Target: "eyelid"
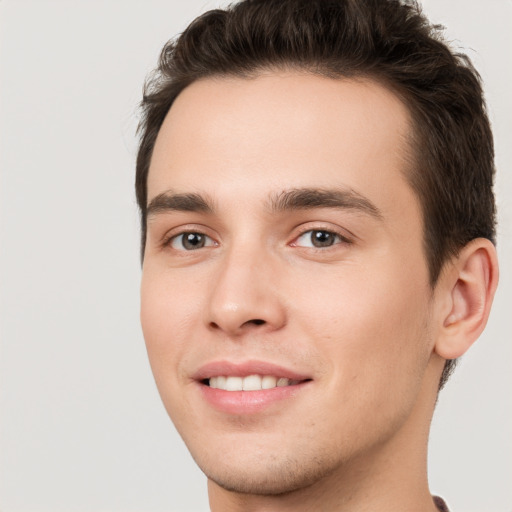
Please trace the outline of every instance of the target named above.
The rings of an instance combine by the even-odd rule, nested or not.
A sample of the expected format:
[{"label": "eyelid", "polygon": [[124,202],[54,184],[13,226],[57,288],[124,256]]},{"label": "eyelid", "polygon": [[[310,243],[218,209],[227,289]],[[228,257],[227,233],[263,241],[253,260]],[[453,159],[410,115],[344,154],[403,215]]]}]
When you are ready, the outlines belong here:
[{"label": "eyelid", "polygon": [[[198,234],[206,237],[214,242],[213,244],[206,246],[208,247],[215,246],[219,245],[219,244],[215,237],[211,234],[211,230],[205,226],[196,224],[190,224],[188,225],[183,225],[175,227],[169,230],[162,236],[160,244],[162,248],[170,247],[173,240],[182,235],[192,233]],[[180,250],[183,252],[188,252],[190,251]]]},{"label": "eyelid", "polygon": [[294,235],[292,242],[290,244],[291,246],[304,247],[296,245],[296,241],[303,236],[308,233],[316,231],[321,231],[330,233],[338,237],[342,242],[335,243],[331,246],[328,246],[321,248],[312,247],[316,249],[324,251],[341,243],[348,244],[353,244],[356,237],[351,233],[341,229],[333,226],[329,226],[314,224],[309,224],[302,227],[298,234]]},{"label": "eyelid", "polygon": [[[357,237],[347,230],[335,226],[315,223],[311,222],[301,226],[298,232],[293,235],[293,239],[288,245],[299,247],[296,243],[299,238],[310,232],[317,231],[322,231],[331,233],[341,240],[335,243],[331,246],[321,247],[311,247],[314,249],[323,251],[341,244],[353,244]],[[214,247],[219,245],[218,237],[213,235],[208,227],[200,224],[188,224],[175,227],[169,230],[161,237],[160,245],[163,249],[171,246],[172,241],[178,237],[188,233],[196,233],[205,236],[213,242],[205,247]],[[192,252],[185,249],[174,249],[180,252]]]},{"label": "eyelid", "polygon": [[[168,241],[169,246],[173,249],[178,251],[189,252],[196,251],[208,247],[217,246],[216,242],[210,237],[203,233],[191,232],[188,231],[181,233],[170,238],[169,243]],[[195,248],[191,249],[187,249],[184,245],[184,236],[191,235],[198,235],[204,237],[205,243],[200,247]],[[174,246],[179,239],[181,239],[182,248]]]}]

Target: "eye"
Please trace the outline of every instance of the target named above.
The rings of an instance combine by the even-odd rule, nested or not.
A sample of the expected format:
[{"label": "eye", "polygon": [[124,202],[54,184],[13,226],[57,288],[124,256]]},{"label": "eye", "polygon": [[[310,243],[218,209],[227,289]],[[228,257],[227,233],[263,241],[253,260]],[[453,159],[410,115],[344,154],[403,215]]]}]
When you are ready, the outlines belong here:
[{"label": "eye", "polygon": [[342,242],[349,243],[349,240],[334,232],[326,230],[309,230],[300,235],[293,244],[295,246],[305,247],[322,248],[329,247],[335,244],[342,243]]},{"label": "eye", "polygon": [[185,232],[170,238],[169,245],[174,249],[182,251],[190,251],[200,249],[204,247],[213,246],[217,244],[211,238],[204,234],[195,232]]}]

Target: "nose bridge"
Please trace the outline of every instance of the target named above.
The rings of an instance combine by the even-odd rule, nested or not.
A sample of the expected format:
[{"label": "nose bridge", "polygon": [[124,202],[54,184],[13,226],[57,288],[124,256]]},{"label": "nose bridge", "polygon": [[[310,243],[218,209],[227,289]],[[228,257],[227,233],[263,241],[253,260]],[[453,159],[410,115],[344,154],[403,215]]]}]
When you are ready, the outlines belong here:
[{"label": "nose bridge", "polygon": [[260,244],[256,244],[248,241],[242,241],[238,244],[233,244],[220,259],[216,277],[213,281],[212,289],[210,294],[206,320],[209,326],[223,331],[229,334],[239,334],[253,328],[264,325],[268,328],[276,329],[284,323],[285,319],[283,307],[280,303],[273,277],[275,273],[275,263],[274,258],[270,251]]}]

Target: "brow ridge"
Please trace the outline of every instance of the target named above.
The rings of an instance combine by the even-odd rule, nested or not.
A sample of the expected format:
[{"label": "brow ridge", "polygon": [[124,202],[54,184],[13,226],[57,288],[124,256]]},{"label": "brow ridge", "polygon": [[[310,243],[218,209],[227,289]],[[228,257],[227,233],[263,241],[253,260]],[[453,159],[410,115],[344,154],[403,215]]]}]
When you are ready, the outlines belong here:
[{"label": "brow ridge", "polygon": [[374,217],[380,219],[382,218],[382,214],[378,207],[367,198],[355,191],[350,189],[295,188],[294,189],[286,190],[271,197],[270,204],[270,210],[280,212],[294,210],[303,210],[319,208],[335,208],[352,210],[356,210]]},{"label": "brow ridge", "polygon": [[[281,212],[322,208],[328,208],[354,210],[367,214],[378,219],[382,219],[382,213],[368,198],[351,189],[294,188],[271,195],[268,205],[271,212]],[[209,213],[214,213],[213,202],[206,196],[196,193],[175,193],[170,190],[157,195],[149,202],[146,212],[148,217],[169,211],[179,211]]]},{"label": "brow ridge", "polygon": [[160,213],[164,213],[168,211],[185,211],[190,212],[213,213],[213,203],[206,197],[197,193],[175,193],[170,191],[166,191],[152,198],[147,207],[146,213],[148,217]]}]

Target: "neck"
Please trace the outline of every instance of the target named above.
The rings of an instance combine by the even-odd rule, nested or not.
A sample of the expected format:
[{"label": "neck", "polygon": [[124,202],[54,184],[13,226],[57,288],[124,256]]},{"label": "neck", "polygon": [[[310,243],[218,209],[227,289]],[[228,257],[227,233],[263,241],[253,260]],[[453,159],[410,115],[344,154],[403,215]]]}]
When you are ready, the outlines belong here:
[{"label": "neck", "polygon": [[242,494],[225,490],[212,481],[208,481],[208,489],[211,511],[216,512],[293,512],[320,510],[358,512],[377,510],[381,512],[438,512],[429,492],[427,474],[427,446],[430,423],[436,401],[439,364],[431,364],[430,375],[425,375],[424,384],[417,401],[410,415],[399,430],[390,438],[361,455],[339,466],[333,473],[309,486],[279,495],[262,495]]}]

